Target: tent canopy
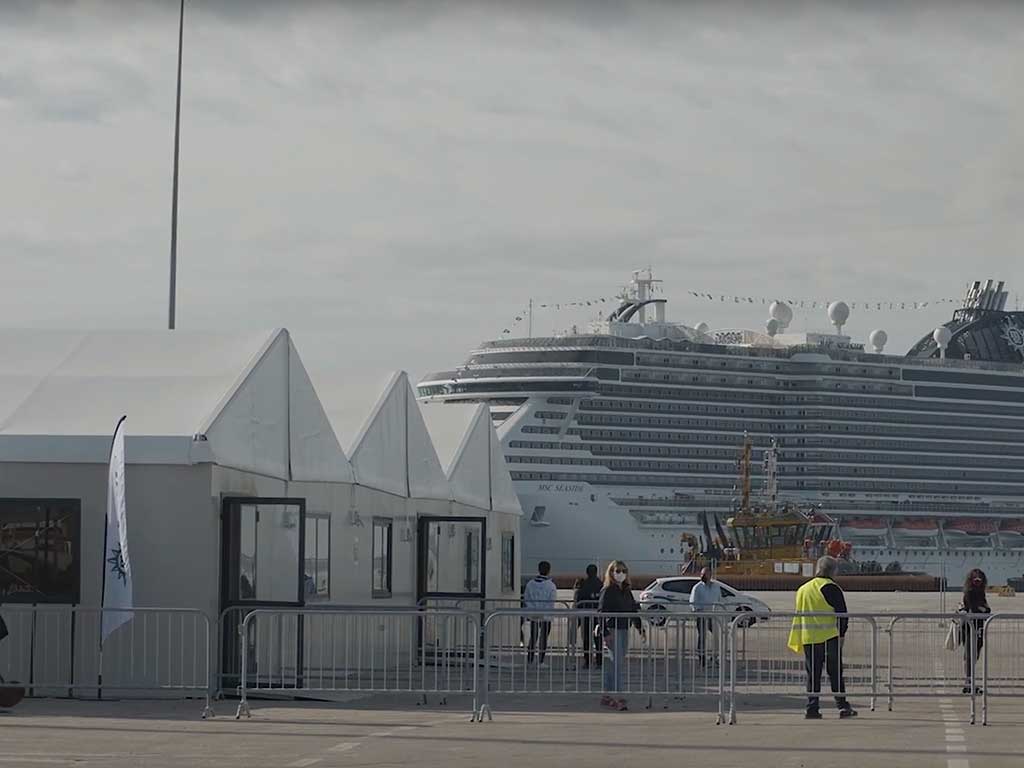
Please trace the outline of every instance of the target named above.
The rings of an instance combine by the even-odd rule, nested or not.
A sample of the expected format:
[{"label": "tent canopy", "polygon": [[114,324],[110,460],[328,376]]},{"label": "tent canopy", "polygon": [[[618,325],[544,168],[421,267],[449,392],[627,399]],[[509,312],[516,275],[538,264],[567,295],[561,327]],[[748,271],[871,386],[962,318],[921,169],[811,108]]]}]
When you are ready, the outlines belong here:
[{"label": "tent canopy", "polygon": [[110,437],[119,418],[126,414],[126,455],[130,463],[187,464],[209,462],[286,479],[351,481],[352,473],[286,329],[254,333],[236,333],[176,330],[74,332],[30,330],[0,330],[0,461],[65,462],[106,462]]}]

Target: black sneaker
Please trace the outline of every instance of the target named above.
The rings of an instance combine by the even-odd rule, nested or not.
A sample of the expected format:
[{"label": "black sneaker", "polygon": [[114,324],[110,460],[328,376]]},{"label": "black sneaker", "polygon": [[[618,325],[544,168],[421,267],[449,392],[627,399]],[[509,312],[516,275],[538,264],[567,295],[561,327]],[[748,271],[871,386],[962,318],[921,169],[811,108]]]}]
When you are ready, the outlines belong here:
[{"label": "black sneaker", "polygon": [[851,707],[847,707],[839,710],[839,715],[840,719],[855,717],[859,714],[857,711]]},{"label": "black sneaker", "polygon": [[807,710],[805,713],[805,719],[812,720],[819,720],[823,718],[819,710]]}]

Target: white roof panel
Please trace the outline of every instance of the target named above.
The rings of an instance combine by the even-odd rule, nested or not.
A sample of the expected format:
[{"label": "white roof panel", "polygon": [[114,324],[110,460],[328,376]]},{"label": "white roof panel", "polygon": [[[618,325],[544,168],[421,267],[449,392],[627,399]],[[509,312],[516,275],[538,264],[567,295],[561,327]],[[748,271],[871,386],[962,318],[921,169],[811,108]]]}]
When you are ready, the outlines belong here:
[{"label": "white roof panel", "polygon": [[479,403],[421,403],[419,408],[444,471],[450,476],[452,465],[463,443],[468,437],[471,426],[477,417],[479,409],[484,406]]},{"label": "white roof panel", "polygon": [[410,497],[420,499],[450,500],[451,496],[451,489],[417,403],[415,394],[406,374],[402,378],[406,396],[406,428],[408,472]]},{"label": "white roof panel", "polygon": [[290,401],[289,423],[291,432],[290,457],[292,479],[296,481],[353,482],[354,478],[353,471],[334,431],[308,374],[302,363],[294,344],[290,349],[289,397]]},{"label": "white roof panel", "polygon": [[129,432],[140,436],[193,435],[206,422],[273,333],[209,333],[193,331],[125,331],[74,333],[56,331],[10,330],[0,332],[0,435],[110,435],[120,415],[129,415]]}]

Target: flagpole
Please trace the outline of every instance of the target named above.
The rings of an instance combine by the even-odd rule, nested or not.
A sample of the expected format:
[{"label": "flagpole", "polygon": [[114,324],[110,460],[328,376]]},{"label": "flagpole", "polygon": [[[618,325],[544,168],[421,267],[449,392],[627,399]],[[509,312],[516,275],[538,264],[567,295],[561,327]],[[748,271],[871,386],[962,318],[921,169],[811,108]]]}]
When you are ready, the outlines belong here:
[{"label": "flagpole", "polygon": [[99,631],[98,644],[97,698],[102,700],[103,639],[103,610],[105,606],[106,578],[107,569],[106,564],[106,556],[109,526],[109,469],[115,443],[119,431],[127,416],[123,415],[118,421],[113,434],[108,455],[107,469],[108,473],[108,495],[107,508],[104,512],[104,526],[103,549],[101,555],[101,577],[100,608],[98,626]]},{"label": "flagpole", "polygon": [[180,0],[179,35],[178,45],[175,120],[173,166],[170,259],[168,322],[168,328],[172,330],[176,327],[176,261],[177,239],[179,155],[182,63],[183,34],[184,0]]}]

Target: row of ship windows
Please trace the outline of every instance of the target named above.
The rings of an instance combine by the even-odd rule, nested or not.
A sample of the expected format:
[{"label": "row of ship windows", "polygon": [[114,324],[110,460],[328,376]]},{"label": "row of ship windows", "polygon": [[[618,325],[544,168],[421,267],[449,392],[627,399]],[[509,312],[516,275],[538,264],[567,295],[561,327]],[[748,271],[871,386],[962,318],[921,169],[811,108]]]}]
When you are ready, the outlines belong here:
[{"label": "row of ship windows", "polygon": [[[786,438],[784,445],[823,446],[850,449],[877,449],[882,451],[899,449],[920,452],[969,453],[992,453],[1024,455],[1024,445],[926,440],[875,440],[843,435],[835,435],[827,438],[803,436]],[[565,434],[588,440],[598,439],[631,442],[696,444],[705,443],[730,446],[734,452],[741,442],[738,433],[724,434],[693,432],[676,432],[625,430],[608,430],[571,428]],[[755,448],[769,445],[772,438],[767,434],[749,436]],[[542,428],[550,431],[543,434],[559,434],[559,428]],[[525,426],[521,429],[525,433],[534,433],[534,427]]]},{"label": "row of ship windows", "polygon": [[909,396],[913,394],[913,385],[903,385],[847,382],[824,379],[808,380],[792,380],[772,377],[750,378],[663,373],[658,374],[640,371],[622,371],[622,380],[654,383],[665,382],[703,386],[750,387],[768,389],[792,389],[808,391],[831,390],[848,392],[893,393]]},{"label": "row of ship windows", "polygon": [[[982,456],[961,455],[952,458],[945,456],[934,456],[916,451],[901,453],[863,453],[844,451],[835,452],[782,450],[779,454],[779,461],[805,461],[810,460],[828,462],[870,464],[909,464],[929,466],[947,466],[951,464],[992,468],[1024,469],[1024,459],[990,455]],[[608,455],[664,456],[685,458],[704,457],[727,460],[736,458],[736,448],[691,448],[622,444],[511,440],[508,446],[513,449],[535,449],[539,450],[587,452],[597,456]],[[760,452],[755,450],[752,461],[757,462],[761,460]]]},{"label": "row of ship windows", "polygon": [[[974,481],[997,480],[1017,480],[1020,484],[1020,490],[1024,494],[1024,476],[1007,474],[1007,470],[935,468],[918,468],[910,466],[861,466],[801,464],[778,468],[778,475],[808,474],[818,476],[852,476],[910,478],[940,480],[961,479]],[[528,464],[589,466],[602,466],[614,471],[646,471],[683,473],[690,472],[735,475],[736,471],[735,462],[695,462],[589,458],[570,456],[539,456],[514,454],[506,457],[507,463]],[[761,474],[755,470],[754,475]]]},{"label": "row of ship windows", "polygon": [[[636,364],[685,368],[714,368],[730,370],[783,371],[783,364],[775,361],[750,361],[724,360],[713,358],[689,358],[638,353],[636,357]],[[882,379],[887,378],[895,379],[899,377],[899,370],[894,368],[841,366],[822,364],[786,364],[787,372],[799,372],[803,369],[814,373],[827,371],[846,376],[858,376]]]},{"label": "row of ship windows", "polygon": [[[785,490],[808,490],[899,493],[920,492],[933,494],[965,491],[974,494],[1017,496],[1022,492],[1019,485],[986,484],[970,484],[962,487],[958,484],[940,484],[924,482],[864,480],[779,479],[779,488]],[[514,481],[532,480],[566,482],[585,482],[593,485],[620,486],[679,487],[678,479],[665,475],[577,473],[573,472],[512,471],[511,476]],[[733,478],[702,477],[697,480],[688,480],[687,487],[699,486],[707,488],[732,488],[735,482]]]},{"label": "row of ship windows", "polygon": [[[692,351],[706,351],[712,353],[705,357],[656,353],[603,352],[588,350],[569,349],[498,352],[486,352],[472,356],[467,363],[468,368],[514,363],[523,366],[548,363],[598,363],[623,366],[628,370],[635,366],[702,369],[706,370],[779,372],[790,375],[806,375],[835,374],[846,378],[857,377],[884,380],[900,379],[900,369],[895,367],[854,365],[834,361],[817,363],[795,362],[790,359],[791,350],[745,350],[737,347],[729,350],[727,357],[721,356],[721,348],[682,343]],[[901,377],[906,380],[989,386],[1024,387],[1024,380],[1013,373],[1005,375],[967,371],[904,368]],[[611,345],[623,348],[635,347],[659,349],[680,343],[667,340],[638,340],[614,339]],[[558,344],[582,344],[581,340],[559,339]]]},{"label": "row of ship windows", "polygon": [[989,441],[1019,442],[1024,440],[1024,432],[1008,430],[999,431],[956,428],[901,426],[819,423],[772,423],[744,425],[736,422],[723,420],[652,417],[602,416],[579,414],[576,421],[581,425],[628,425],[669,427],[680,430],[697,428],[736,432],[769,431],[775,433],[793,433],[798,432],[879,435],[956,438]]},{"label": "row of ship windows", "polygon": [[831,409],[811,408],[795,406],[783,409],[750,408],[719,406],[703,406],[643,401],[620,401],[595,398],[581,401],[579,410],[589,412],[644,412],[743,416],[749,419],[784,418],[790,421],[800,419],[822,419],[917,424],[937,424],[947,426],[960,425],[977,427],[986,426],[998,428],[1007,426],[1005,418],[986,418],[978,416],[962,416],[945,413],[941,414],[903,412],[857,409]]},{"label": "row of ship windows", "polygon": [[[863,397],[849,394],[843,395],[811,394],[801,395],[748,391],[732,392],[719,389],[695,389],[691,388],[647,386],[643,387],[618,384],[602,384],[597,387],[598,394],[628,398],[665,399],[673,401],[703,401],[765,403],[787,405],[801,402],[862,408],[880,408],[949,411],[952,406],[948,403],[932,403],[924,406],[921,401],[897,397]],[[1024,408],[997,405],[989,403],[971,403],[963,390],[945,390],[927,396],[961,399],[966,401],[956,403],[956,409],[961,412],[976,412],[986,415],[1000,414],[1015,415],[1024,415]],[[992,391],[992,399],[1002,399],[1003,394],[1019,401],[1019,393]],[[922,395],[920,388],[916,394]]]}]

